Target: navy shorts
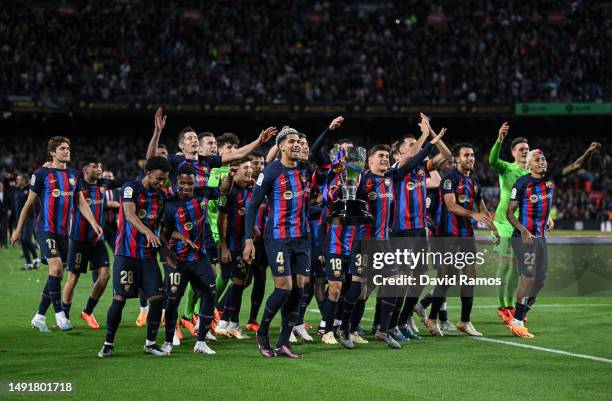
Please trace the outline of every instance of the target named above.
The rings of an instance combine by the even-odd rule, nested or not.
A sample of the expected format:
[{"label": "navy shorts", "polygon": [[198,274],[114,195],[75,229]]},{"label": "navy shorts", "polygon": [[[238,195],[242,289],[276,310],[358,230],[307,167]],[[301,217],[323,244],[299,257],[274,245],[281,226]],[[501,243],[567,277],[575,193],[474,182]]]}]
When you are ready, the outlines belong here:
[{"label": "navy shorts", "polygon": [[310,276],[314,278],[326,278],[325,263],[325,258],[322,256],[321,247],[317,245],[312,245],[310,253]]},{"label": "navy shorts", "polygon": [[296,274],[310,276],[310,242],[308,237],[296,238],[274,239],[268,238],[264,239],[265,248],[268,260],[273,276],[287,276]]},{"label": "navy shorts", "polygon": [[172,297],[180,299],[184,294],[188,282],[199,296],[209,292],[216,296],[216,291],[215,272],[208,258],[202,258],[197,261],[179,263],[176,270],[164,265],[165,276],[164,283],[165,290],[168,297]]},{"label": "navy shorts", "polygon": [[365,275],[365,256],[361,250],[361,240],[355,240],[353,246],[350,258],[350,262],[348,272],[351,276],[364,277]]},{"label": "navy shorts", "polygon": [[409,249],[416,254],[422,254],[423,256],[418,258],[417,266],[402,266],[400,270],[402,274],[417,276],[428,271],[428,267],[426,260],[428,249],[427,233],[425,228],[419,228],[421,229],[397,230],[392,232],[390,240],[392,249]]},{"label": "navy shorts", "polygon": [[[219,252],[216,246],[213,245],[213,246],[205,248],[206,252],[206,254],[211,264],[217,264],[219,261]],[[203,255],[201,254],[201,256],[205,256]]]},{"label": "navy shorts", "polygon": [[540,281],[544,281],[547,275],[547,245],[545,239],[534,239],[532,244],[523,244],[523,243],[520,237],[511,237],[512,245],[515,256],[517,260],[518,270],[520,274],[529,278],[534,277]]},{"label": "navy shorts", "polygon": [[247,274],[247,265],[244,261],[242,257],[242,252],[235,251],[231,251],[231,255],[232,259],[229,263],[221,263],[221,271],[223,279],[229,279],[233,277],[237,278],[242,279],[246,278]]},{"label": "navy shorts", "polygon": [[101,267],[109,267],[109,256],[104,241],[101,240],[93,242],[89,241],[79,241],[71,239],[69,241],[68,251],[67,270],[76,274],[86,273],[89,265],[90,265],[90,270],[95,270]]},{"label": "navy shorts", "polygon": [[143,295],[147,298],[158,295],[163,295],[164,286],[159,266],[156,259],[140,259],[118,255],[116,254],[113,265],[113,295],[118,295],[127,298],[134,298],[139,296],[139,291],[142,291]]},{"label": "navy shorts", "polygon": [[35,236],[41,252],[41,259],[44,264],[47,264],[47,259],[60,257],[64,266],[66,265],[68,253],[68,240],[67,236],[59,235],[59,234],[42,231],[36,231]]},{"label": "navy shorts", "polygon": [[325,257],[325,275],[328,281],[344,281],[346,275],[349,271],[349,267],[351,263],[351,257],[347,255],[343,255],[327,254]]}]

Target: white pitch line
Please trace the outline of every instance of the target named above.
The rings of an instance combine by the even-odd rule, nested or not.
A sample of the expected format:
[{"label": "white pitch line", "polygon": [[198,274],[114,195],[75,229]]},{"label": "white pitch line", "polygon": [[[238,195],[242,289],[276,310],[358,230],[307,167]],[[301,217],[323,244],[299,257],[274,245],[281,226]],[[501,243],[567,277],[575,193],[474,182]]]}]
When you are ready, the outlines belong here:
[{"label": "white pitch line", "polygon": [[547,348],[525,344],[508,341],[499,340],[483,337],[470,337],[471,339],[476,340],[507,345],[522,348],[530,349],[540,351],[547,352],[560,355],[570,356],[578,358],[590,360],[612,364],[612,359],[574,353],[569,352],[560,350]]}]

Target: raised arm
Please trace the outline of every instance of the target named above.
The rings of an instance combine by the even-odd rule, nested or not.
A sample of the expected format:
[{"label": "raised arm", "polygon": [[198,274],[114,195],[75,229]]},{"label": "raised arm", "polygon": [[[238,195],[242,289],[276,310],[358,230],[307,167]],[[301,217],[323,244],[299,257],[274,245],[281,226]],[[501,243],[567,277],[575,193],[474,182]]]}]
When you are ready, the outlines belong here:
[{"label": "raised arm", "polygon": [[146,156],[146,160],[154,156],[155,156],[156,151],[159,143],[159,139],[166,122],[166,116],[163,115],[162,109],[161,107],[156,110],[154,121],[154,132],[148,146]]},{"label": "raised arm", "polygon": [[562,173],[564,177],[569,175],[581,169],[594,151],[601,148],[601,144],[597,142],[592,142],[589,147],[582,156],[569,165],[563,168]]},{"label": "raised arm", "polygon": [[345,119],[341,116],[335,118],[325,130],[319,135],[310,148],[310,155],[309,160],[314,163],[319,165],[323,164],[327,164],[331,163],[331,161],[328,154],[322,151],[322,148],[329,136],[335,129],[339,128],[344,120]]},{"label": "raised arm", "polygon": [[222,164],[224,165],[229,163],[235,160],[241,159],[249,154],[272,138],[278,133],[276,127],[268,127],[268,129],[262,130],[258,138],[254,141],[244,146],[229,154],[224,154],[222,157]]},{"label": "raised arm", "polygon": [[498,138],[494,144],[489,154],[489,164],[494,167],[497,172],[501,174],[505,172],[510,164],[509,162],[504,161],[499,158],[501,150],[501,146],[504,140],[508,133],[509,129],[509,124],[505,121],[500,128],[498,132]]},{"label": "raised arm", "polygon": [[[436,143],[436,147],[439,152],[446,158],[451,156],[451,152],[449,149],[443,141],[440,141]],[[429,119],[430,118],[425,115],[426,114],[420,113],[422,119],[428,128],[429,130],[429,136],[433,139],[436,135],[435,131],[431,128]]]},{"label": "raised arm", "polygon": [[439,134],[437,135],[417,153],[412,157],[403,163],[400,160],[400,167],[396,171],[394,178],[395,181],[402,178],[424,161],[427,156],[428,156],[431,149],[444,135],[447,130],[443,128]]}]

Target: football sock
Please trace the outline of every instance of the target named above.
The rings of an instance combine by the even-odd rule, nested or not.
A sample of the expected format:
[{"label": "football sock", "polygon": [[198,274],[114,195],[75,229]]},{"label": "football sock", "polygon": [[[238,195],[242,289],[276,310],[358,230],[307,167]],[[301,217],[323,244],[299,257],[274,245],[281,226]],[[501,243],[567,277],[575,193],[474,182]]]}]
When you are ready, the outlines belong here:
[{"label": "football sock", "polygon": [[38,309],[37,313],[44,316],[49,307],[51,303],[51,296],[49,295],[48,286],[48,280],[42,290],[41,298]]},{"label": "football sock", "polygon": [[290,291],[283,289],[275,288],[268,298],[265,306],[259,330],[258,329],[257,335],[262,336],[268,336],[269,326],[274,317],[290,295]]},{"label": "football sock", "polygon": [[386,333],[389,329],[389,325],[391,321],[394,310],[397,303],[397,297],[381,297],[381,301],[380,306],[381,306],[380,317],[380,329],[379,329],[382,333]]},{"label": "football sock", "polygon": [[114,343],[114,339],[115,335],[121,321],[122,315],[122,311],[125,305],[126,301],[124,300],[120,301],[115,299],[113,299],[110,307],[107,314],[106,333],[106,342],[110,344]]},{"label": "football sock", "polygon": [[280,335],[277,344],[277,348],[285,345],[289,345],[289,339],[299,315],[299,307],[301,296],[303,292],[303,288],[294,288],[290,293],[286,301],[282,307],[283,309],[283,316]]},{"label": "football sock", "polygon": [[473,297],[461,297],[461,321],[464,322],[468,322],[470,321],[470,317],[473,304]]},{"label": "football sock", "polygon": [[61,278],[53,276],[48,276],[48,290],[55,313],[58,313],[62,311],[61,304]]},{"label": "football sock", "polygon": [[83,311],[89,315],[93,313],[93,310],[96,306],[98,302],[99,301],[94,299],[90,296],[88,299],[85,309]]},{"label": "football sock", "polygon": [[68,320],[69,318],[70,311],[71,307],[71,304],[67,304],[62,301],[61,302],[61,308],[65,315]]},{"label": "football sock", "polygon": [[147,340],[150,341],[155,342],[161,319],[162,310],[163,304],[163,299],[149,300],[150,306],[149,312],[147,316]]}]

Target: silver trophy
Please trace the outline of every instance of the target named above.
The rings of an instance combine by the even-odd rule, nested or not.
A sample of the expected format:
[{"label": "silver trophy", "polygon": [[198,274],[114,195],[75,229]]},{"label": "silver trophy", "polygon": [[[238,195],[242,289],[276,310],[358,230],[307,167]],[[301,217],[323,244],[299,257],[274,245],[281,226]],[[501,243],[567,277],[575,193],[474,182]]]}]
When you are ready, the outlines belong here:
[{"label": "silver trophy", "polygon": [[342,198],[338,199],[333,202],[328,220],[338,219],[342,225],[357,225],[373,223],[374,219],[369,211],[367,203],[364,200],[356,199],[357,187],[357,181],[360,175],[363,171],[366,165],[367,153],[365,149],[361,147],[351,147],[341,150],[337,144],[331,152],[332,160],[332,168],[342,168],[341,179],[341,188]]}]

